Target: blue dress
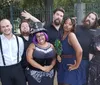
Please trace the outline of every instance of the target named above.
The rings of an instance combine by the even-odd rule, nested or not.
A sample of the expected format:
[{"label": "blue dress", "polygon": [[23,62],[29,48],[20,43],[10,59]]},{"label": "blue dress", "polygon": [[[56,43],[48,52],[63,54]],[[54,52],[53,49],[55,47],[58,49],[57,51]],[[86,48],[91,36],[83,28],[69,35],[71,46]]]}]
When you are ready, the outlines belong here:
[{"label": "blue dress", "polygon": [[69,55],[73,57],[64,57],[62,56],[62,60],[60,64],[59,62],[58,71],[57,78],[59,83],[67,84],[76,85],[82,85],[81,82],[81,77],[80,66],[78,69],[70,71],[68,69],[69,66],[66,64],[74,64],[75,59],[76,61],[75,52],[73,48],[68,42],[68,35],[64,40],[60,41],[62,42],[62,48],[63,50],[62,55],[66,55],[66,56]]}]

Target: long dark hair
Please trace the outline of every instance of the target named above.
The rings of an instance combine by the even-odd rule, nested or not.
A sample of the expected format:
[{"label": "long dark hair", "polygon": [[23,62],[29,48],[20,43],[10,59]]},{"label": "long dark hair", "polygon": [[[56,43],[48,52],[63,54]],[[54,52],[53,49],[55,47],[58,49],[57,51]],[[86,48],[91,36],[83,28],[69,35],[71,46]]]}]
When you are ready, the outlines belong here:
[{"label": "long dark hair", "polygon": [[94,25],[93,24],[92,28],[97,28],[98,22],[97,23],[98,19],[98,14],[95,12],[91,12],[88,14],[87,15],[83,20],[83,24],[84,23],[86,19],[90,14],[94,14],[96,17]]}]

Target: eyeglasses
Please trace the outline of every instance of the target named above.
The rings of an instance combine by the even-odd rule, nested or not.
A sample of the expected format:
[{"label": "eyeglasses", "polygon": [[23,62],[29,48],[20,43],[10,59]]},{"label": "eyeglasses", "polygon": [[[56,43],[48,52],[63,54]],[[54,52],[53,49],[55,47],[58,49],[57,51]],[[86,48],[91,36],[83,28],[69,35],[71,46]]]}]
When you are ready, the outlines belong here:
[{"label": "eyeglasses", "polygon": [[36,35],[36,38],[39,38],[44,36],[44,34],[39,34],[41,35]]}]

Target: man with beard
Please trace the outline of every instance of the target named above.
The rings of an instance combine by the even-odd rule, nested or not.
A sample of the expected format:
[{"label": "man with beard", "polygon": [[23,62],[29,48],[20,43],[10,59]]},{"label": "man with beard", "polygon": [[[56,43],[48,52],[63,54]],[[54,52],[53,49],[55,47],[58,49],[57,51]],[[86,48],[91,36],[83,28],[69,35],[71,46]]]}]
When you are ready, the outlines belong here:
[{"label": "man with beard", "polygon": [[[49,42],[53,44],[54,44],[54,43],[56,39],[60,39],[62,34],[63,30],[61,26],[61,25],[64,15],[65,10],[62,8],[56,8],[53,12],[53,19],[51,24],[50,22],[50,24],[45,26],[46,30],[47,28],[47,33],[49,37]],[[26,18],[24,19],[30,19],[35,22],[40,22],[40,20],[39,20],[33,16],[29,13],[25,11],[24,11],[20,14],[24,17]]]},{"label": "man with beard", "polygon": [[49,38],[49,43],[50,41],[53,45],[56,39],[61,39],[62,34],[63,30],[61,26],[64,15],[64,11],[65,13],[64,9],[60,8],[58,8],[54,10],[53,13],[53,19],[51,24],[45,27],[47,29]]},{"label": "man with beard", "polygon": [[28,47],[32,41],[32,34],[30,32],[30,27],[27,21],[28,20],[23,20],[21,24],[20,25],[20,29],[21,35],[19,36],[23,39],[24,43],[24,51],[22,57],[21,65],[22,65],[24,72],[25,70],[25,69],[28,65],[26,58],[26,51]]},{"label": "man with beard", "polygon": [[[47,34],[49,38],[49,42],[53,44],[54,46],[55,40],[59,39],[60,40],[63,33],[63,31],[62,26],[61,26],[64,15],[65,11],[63,8],[56,8],[53,12],[53,19],[51,24],[50,22],[50,24],[45,26],[45,27],[47,30]],[[24,11],[20,14],[24,17],[26,18],[24,19],[30,19],[35,22],[40,22],[40,20],[39,20],[35,17],[31,15],[31,14],[26,11]],[[57,60],[62,60],[58,57],[60,56],[56,57],[59,59]]]},{"label": "man with beard", "polygon": [[97,24],[97,21],[98,17],[96,13],[94,12],[89,13],[85,18],[84,17],[83,24],[79,26],[77,26],[76,31],[76,35],[81,46],[83,50],[83,52],[81,66],[82,79],[83,85],[87,85],[88,70],[89,60],[89,50],[92,39],[95,34],[96,29],[97,27],[96,28]]}]

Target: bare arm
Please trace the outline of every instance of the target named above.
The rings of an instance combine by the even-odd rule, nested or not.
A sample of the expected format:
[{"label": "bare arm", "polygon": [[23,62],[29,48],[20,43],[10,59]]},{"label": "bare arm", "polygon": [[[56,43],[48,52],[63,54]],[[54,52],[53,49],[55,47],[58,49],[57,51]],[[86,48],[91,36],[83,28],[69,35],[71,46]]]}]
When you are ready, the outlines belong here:
[{"label": "bare arm", "polygon": [[29,63],[31,65],[36,68],[43,70],[43,66],[42,66],[35,61],[32,55],[33,55],[34,49],[35,48],[34,44],[30,44],[30,45],[27,50],[26,54],[27,58],[27,60]]},{"label": "bare arm", "polygon": [[35,47],[35,45],[34,44],[30,44],[30,46],[28,47],[26,55],[27,55],[27,60],[31,66],[32,65],[34,67],[46,72],[49,72],[54,66],[56,62],[56,59],[52,59],[54,60],[50,63],[52,64],[48,66],[43,66],[38,63],[34,60],[33,55],[32,57]]},{"label": "bare arm", "polygon": [[[56,55],[51,63],[52,69],[56,63]],[[53,45],[51,43],[51,47],[55,50]]]},{"label": "bare arm", "polygon": [[25,17],[25,19],[29,19],[33,21],[34,22],[42,22],[40,20],[33,16],[31,14],[24,10],[25,11],[21,12],[21,16]]},{"label": "bare arm", "polygon": [[76,60],[75,64],[76,62],[75,66],[76,70],[79,66],[82,58],[82,49],[77,39],[75,34],[74,33],[70,33],[68,37],[69,43],[74,49],[76,53]]}]

